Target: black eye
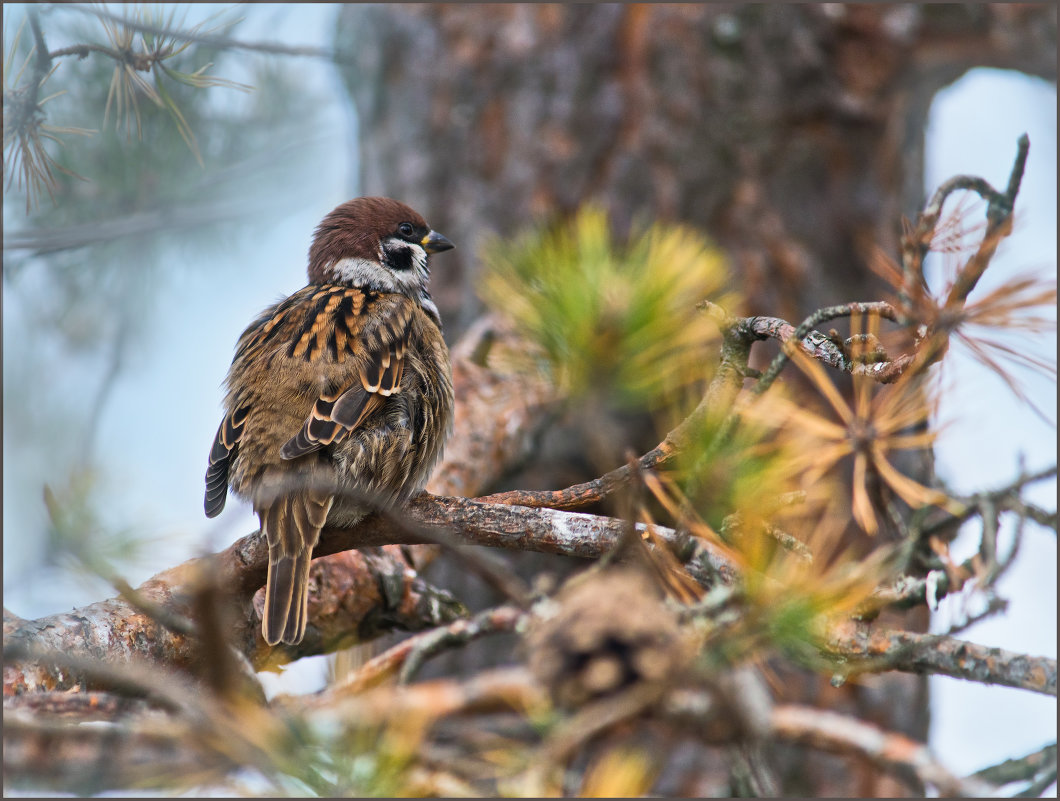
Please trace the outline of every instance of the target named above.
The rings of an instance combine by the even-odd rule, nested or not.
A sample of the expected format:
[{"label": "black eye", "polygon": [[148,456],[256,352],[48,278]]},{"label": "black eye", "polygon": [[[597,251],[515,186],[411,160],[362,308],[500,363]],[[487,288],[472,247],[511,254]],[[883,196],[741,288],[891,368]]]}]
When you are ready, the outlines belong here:
[{"label": "black eye", "polygon": [[398,226],[398,231],[401,236],[408,238],[412,236],[414,232],[413,226],[409,223],[405,222]]}]

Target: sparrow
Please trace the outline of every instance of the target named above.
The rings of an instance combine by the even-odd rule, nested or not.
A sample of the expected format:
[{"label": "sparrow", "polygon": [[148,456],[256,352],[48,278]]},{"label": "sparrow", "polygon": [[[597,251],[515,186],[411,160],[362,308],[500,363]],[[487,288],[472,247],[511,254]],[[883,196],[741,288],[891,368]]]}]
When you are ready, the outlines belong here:
[{"label": "sparrow", "polygon": [[224,415],[209,455],[204,506],[207,517],[216,517],[224,507],[228,490],[251,503],[269,546],[269,562],[261,633],[268,644],[300,642],[306,629],[309,564],[324,525],[349,527],[373,510],[398,504],[422,490],[453,428],[453,390],[449,354],[442,335],[439,312],[428,290],[429,255],[455,247],[446,237],[431,229],[417,212],[392,198],[360,197],[337,206],[317,227],[309,252],[307,286],[264,310],[242,333],[225,384]]}]

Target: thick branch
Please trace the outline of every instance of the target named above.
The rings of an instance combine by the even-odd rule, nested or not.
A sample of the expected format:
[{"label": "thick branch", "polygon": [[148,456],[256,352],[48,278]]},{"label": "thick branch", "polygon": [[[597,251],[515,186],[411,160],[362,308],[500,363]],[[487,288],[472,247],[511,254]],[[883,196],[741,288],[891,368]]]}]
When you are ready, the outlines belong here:
[{"label": "thick branch", "polygon": [[[463,610],[447,593],[434,589],[416,575],[398,547],[368,553],[352,552],[335,559],[314,561],[310,614],[315,622],[300,646],[269,649],[260,636],[260,599],[254,604],[251,596],[231,598],[236,613],[230,616],[229,642],[257,668],[333,649],[356,638],[368,639],[393,629],[419,630],[450,621]],[[8,662],[10,647],[52,651],[125,665],[148,661],[197,672],[202,659],[199,637],[171,631],[121,598],[114,598],[64,613],[29,621],[5,621],[4,695],[36,691],[98,686],[84,673],[26,661]],[[205,564],[198,558],[156,576],[137,589],[138,595],[181,616],[192,617],[193,589]],[[238,574],[244,591],[249,586],[245,573],[239,575],[231,549],[217,556],[217,586],[230,589],[225,577]],[[248,565],[247,572],[264,576],[264,566]]]}]

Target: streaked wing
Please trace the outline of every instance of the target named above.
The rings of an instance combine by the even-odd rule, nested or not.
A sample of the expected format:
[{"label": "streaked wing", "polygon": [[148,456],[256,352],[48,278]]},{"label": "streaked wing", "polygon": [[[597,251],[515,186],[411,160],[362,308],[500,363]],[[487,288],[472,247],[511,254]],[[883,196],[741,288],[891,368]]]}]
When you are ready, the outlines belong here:
[{"label": "streaked wing", "polygon": [[242,407],[224,418],[219,427],[209,458],[208,468],[205,477],[206,487],[204,501],[204,507],[207,518],[214,518],[224,509],[227,494],[228,476],[230,462],[238,447],[249,407]]},{"label": "streaked wing", "polygon": [[281,454],[284,459],[293,459],[313,452],[327,445],[338,442],[363,423],[385,399],[400,390],[411,321],[411,309],[406,306],[398,306],[388,318],[371,328],[364,326],[362,335],[348,340],[351,352],[361,356],[361,364],[350,384],[330,394],[321,394],[300,431],[283,446]]}]

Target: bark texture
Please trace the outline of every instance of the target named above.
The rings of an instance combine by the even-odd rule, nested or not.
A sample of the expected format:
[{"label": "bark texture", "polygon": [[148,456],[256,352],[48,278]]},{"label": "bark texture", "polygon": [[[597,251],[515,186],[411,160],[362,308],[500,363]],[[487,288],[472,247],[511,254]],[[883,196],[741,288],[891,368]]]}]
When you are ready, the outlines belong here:
[{"label": "bark texture", "polygon": [[914,214],[921,204],[924,123],[934,93],[976,65],[1014,69],[1056,80],[1056,8],[1050,5],[854,5],[832,4],[488,5],[347,5],[340,16],[335,48],[354,61],[344,74],[359,116],[362,192],[394,195],[415,206],[460,246],[436,280],[443,317],[454,331],[475,317],[476,249],[487,233],[509,236],[537,218],[568,213],[589,199],[605,204],[621,225],[637,217],[686,221],[707,230],[731,255],[754,311],[794,319],[819,306],[852,299],[866,289],[868,249],[877,244],[894,253],[900,216]]}]

